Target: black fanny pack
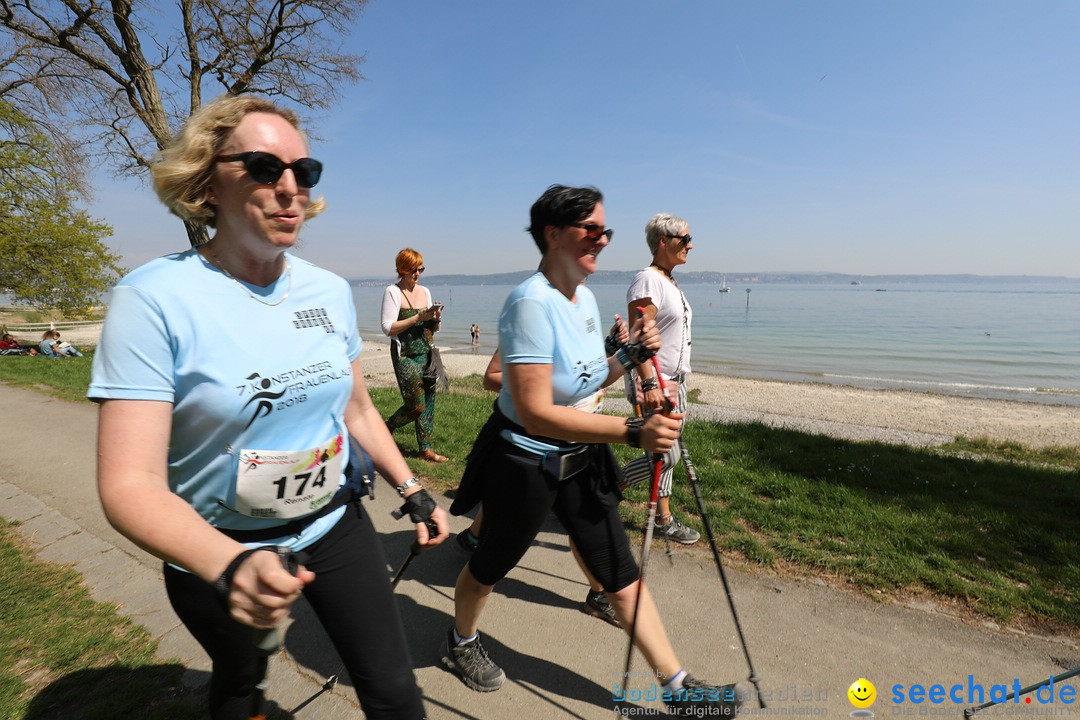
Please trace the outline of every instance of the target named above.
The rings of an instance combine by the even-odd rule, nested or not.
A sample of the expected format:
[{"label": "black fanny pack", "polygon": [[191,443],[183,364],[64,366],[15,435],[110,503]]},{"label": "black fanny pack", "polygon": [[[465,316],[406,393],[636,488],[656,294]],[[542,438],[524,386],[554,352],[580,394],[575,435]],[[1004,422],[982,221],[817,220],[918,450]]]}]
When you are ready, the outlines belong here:
[{"label": "black fanny pack", "polygon": [[567,480],[588,467],[592,460],[589,445],[581,445],[572,450],[552,451],[543,454],[541,461],[541,466],[544,472],[557,481]]},{"label": "black fanny pack", "polygon": [[593,460],[593,454],[589,451],[595,446],[541,436],[531,435],[521,426],[507,418],[495,402],[494,411],[502,441],[514,445],[501,437],[501,430],[508,429],[516,433],[556,447],[559,449],[538,453],[514,446],[516,454],[538,457],[540,468],[550,477],[558,481],[567,480],[588,467]]}]

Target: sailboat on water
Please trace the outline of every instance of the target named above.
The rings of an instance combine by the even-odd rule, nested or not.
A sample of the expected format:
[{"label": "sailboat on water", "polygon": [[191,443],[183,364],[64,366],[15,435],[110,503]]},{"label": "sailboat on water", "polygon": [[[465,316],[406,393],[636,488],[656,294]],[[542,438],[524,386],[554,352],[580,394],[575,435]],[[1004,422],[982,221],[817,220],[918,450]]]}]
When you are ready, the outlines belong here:
[{"label": "sailboat on water", "polygon": [[726,293],[730,292],[730,289],[726,282],[726,275],[722,275],[722,281],[721,285],[718,289],[718,292],[722,293]]}]

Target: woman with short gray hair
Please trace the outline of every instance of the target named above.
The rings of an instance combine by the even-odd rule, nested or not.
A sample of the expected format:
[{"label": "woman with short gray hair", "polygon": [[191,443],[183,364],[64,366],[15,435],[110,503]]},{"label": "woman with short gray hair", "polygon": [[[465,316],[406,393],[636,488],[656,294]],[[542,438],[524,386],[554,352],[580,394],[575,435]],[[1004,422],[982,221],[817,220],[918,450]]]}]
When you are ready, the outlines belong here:
[{"label": "woman with short gray hair", "polygon": [[[680,412],[685,414],[687,410],[686,378],[690,373],[691,326],[692,310],[673,275],[674,268],[687,262],[688,253],[693,247],[688,224],[683,219],[667,213],[658,213],[649,220],[645,228],[646,242],[652,254],[652,263],[636,275],[627,291],[628,318],[635,319],[641,311],[649,319],[653,319],[661,336],[661,348],[656,357],[670,396]],[[694,544],[700,537],[699,533],[679,522],[671,512],[670,504],[673,482],[673,470],[679,459],[679,447],[677,443],[663,457],[658,500],[658,519],[655,530],[666,538],[684,544]],[[627,394],[647,414],[663,409],[665,398],[651,363],[641,363],[627,378]],[[627,488],[652,478],[653,462],[647,453],[632,461],[623,469]]]}]

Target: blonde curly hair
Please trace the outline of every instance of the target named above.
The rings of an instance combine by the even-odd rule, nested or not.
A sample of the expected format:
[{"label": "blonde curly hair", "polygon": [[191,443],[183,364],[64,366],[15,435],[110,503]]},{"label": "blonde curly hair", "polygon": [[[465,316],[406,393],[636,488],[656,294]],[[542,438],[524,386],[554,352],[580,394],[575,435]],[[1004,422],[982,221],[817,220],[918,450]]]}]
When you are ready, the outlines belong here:
[{"label": "blonde curly hair", "polygon": [[[226,96],[218,98],[195,111],[184,124],[170,146],[157,153],[151,161],[150,169],[154,188],[160,200],[176,215],[188,222],[209,227],[216,227],[216,207],[207,201],[208,190],[218,155],[229,135],[248,114],[257,112],[275,114],[286,120],[299,132],[306,143],[306,136],[301,129],[298,117],[292,111],[278,106],[267,99],[251,95]],[[321,213],[326,206],[322,196],[308,203],[304,219],[309,219]]]}]

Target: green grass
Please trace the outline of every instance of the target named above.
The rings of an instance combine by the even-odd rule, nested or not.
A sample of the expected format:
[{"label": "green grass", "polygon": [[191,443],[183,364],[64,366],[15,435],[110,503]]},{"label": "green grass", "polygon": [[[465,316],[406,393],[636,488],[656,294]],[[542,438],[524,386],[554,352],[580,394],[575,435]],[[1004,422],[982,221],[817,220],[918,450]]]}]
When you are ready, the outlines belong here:
[{"label": "green grass", "polygon": [[0,381],[19,387],[39,391],[54,397],[75,402],[88,402],[85,397],[90,381],[90,372],[94,350],[85,350],[83,356],[64,359],[50,358],[42,356],[0,356]]},{"label": "green grass", "polygon": [[1080,446],[1066,447],[1056,446],[1034,449],[1026,447],[1019,443],[1006,441],[995,441],[984,437],[971,439],[965,438],[958,438],[941,449],[957,453],[964,453],[1025,463],[1042,464],[1064,468],[1080,468]]},{"label": "green grass", "polygon": [[[1080,623],[1080,447],[1031,449],[1015,444],[960,438],[943,448],[929,449],[839,440],[753,424],[727,425],[690,421],[685,431],[712,526],[723,551],[736,561],[787,574],[813,575],[857,588],[874,598],[927,594],[1005,624],[1047,623],[1077,633]],[[459,481],[469,449],[491,408],[493,396],[480,389],[480,377],[454,378],[450,393],[438,395],[433,447],[452,459],[438,466],[419,460],[411,427],[394,434],[412,468],[437,490],[453,490]],[[62,361],[28,358],[0,358],[0,379],[41,390],[80,400],[88,383],[89,357]],[[681,465],[676,474],[674,506],[687,523],[702,531],[695,500]],[[646,488],[634,488],[621,507],[629,529],[639,531],[645,519]],[[372,388],[372,397],[385,418],[401,404],[397,388]],[[623,461],[634,456],[629,447],[615,447]]]},{"label": "green grass", "polygon": [[78,573],[62,567],[33,560],[30,552],[20,544],[16,526],[0,520],[0,720],[43,720],[47,718],[91,720],[115,720],[157,717],[184,720],[202,717],[205,700],[187,695],[179,686],[184,667],[178,664],[160,664],[153,656],[156,644],[146,630],[118,614],[114,606],[91,600]]},{"label": "green grass", "polygon": [[[1033,620],[1080,629],[1080,475],[1074,462],[1047,463],[1053,452],[1014,451],[991,457],[994,448],[984,446],[982,457],[874,443],[850,442],[751,424],[725,425],[690,422],[685,432],[712,526],[723,549],[741,554],[752,563],[805,574],[817,574],[851,584],[872,596],[930,593],[1002,623]],[[628,492],[628,521],[640,524],[647,498],[643,487]],[[696,503],[688,482],[675,482],[674,506],[696,515]],[[1011,459],[1017,454],[1040,459],[1034,463]],[[1059,457],[1076,457],[1062,448]],[[689,524],[702,529],[695,516]]]},{"label": "green grass", "polygon": [[[734,559],[775,572],[823,577],[834,583],[853,586],[873,598],[927,595],[1004,624],[1041,623],[1072,634],[1080,630],[1080,448],[1033,449],[962,438],[944,448],[932,449],[840,440],[754,424],[727,425],[690,421],[685,432],[711,524],[723,552]],[[472,442],[489,412],[493,396],[480,390],[479,376],[455,380],[451,394],[438,396],[433,446],[452,460],[435,466],[417,459],[411,430],[400,429],[395,435],[412,467],[439,490],[455,488]],[[703,531],[691,487],[681,463],[677,470],[673,505],[688,524]],[[645,522],[647,487],[631,488],[621,509],[628,528],[638,532]],[[375,388],[371,395],[385,417],[397,408],[401,400],[396,388]],[[624,462],[635,456],[632,449],[617,445],[616,452]]]}]

